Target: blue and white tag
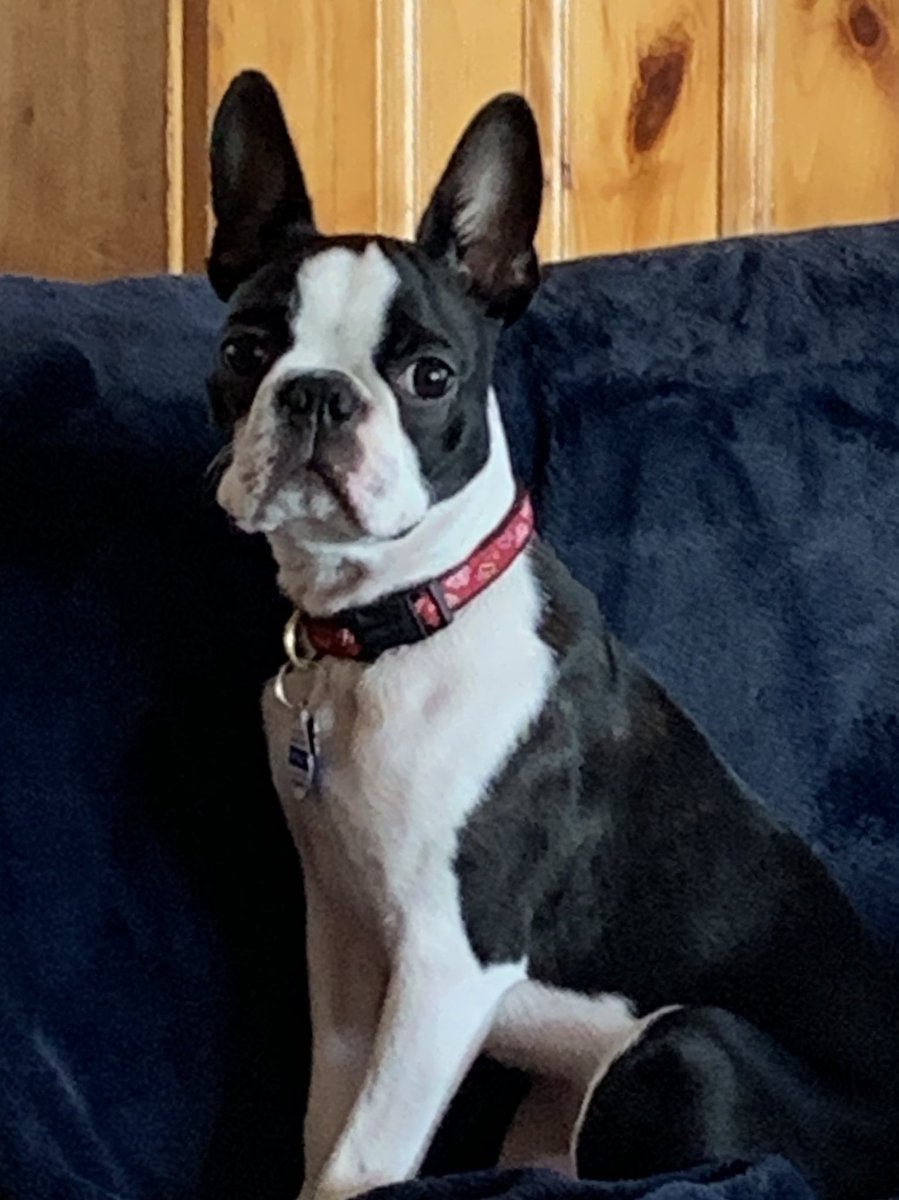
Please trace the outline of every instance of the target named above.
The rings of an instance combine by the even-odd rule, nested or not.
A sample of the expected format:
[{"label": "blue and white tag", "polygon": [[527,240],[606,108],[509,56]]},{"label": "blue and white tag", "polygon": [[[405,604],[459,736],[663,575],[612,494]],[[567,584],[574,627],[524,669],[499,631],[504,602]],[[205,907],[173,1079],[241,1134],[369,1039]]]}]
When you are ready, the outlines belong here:
[{"label": "blue and white tag", "polygon": [[306,709],[300,709],[290,742],[288,756],[289,776],[294,798],[298,800],[304,800],[314,785],[316,772],[316,744],[314,718]]}]

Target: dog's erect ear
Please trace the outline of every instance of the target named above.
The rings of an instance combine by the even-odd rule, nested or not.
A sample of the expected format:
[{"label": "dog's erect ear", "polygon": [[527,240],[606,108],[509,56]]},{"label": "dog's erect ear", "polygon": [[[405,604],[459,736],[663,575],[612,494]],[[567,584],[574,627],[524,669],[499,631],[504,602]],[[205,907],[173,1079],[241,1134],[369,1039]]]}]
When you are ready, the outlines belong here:
[{"label": "dog's erect ear", "polygon": [[417,242],[431,257],[442,259],[461,271],[470,282],[470,290],[488,304],[490,313],[511,321],[523,311],[539,284],[539,272],[533,242],[539,220],[543,183],[542,163],[537,126],[530,107],[521,95],[502,94],[487,104],[474,118],[457,146],[419,226]]},{"label": "dog's erect ear", "polygon": [[275,89],[263,74],[255,71],[244,71],[233,79],[220,103],[213,125],[210,147],[213,210],[216,226],[207,268],[212,287],[222,299],[227,299],[238,285],[264,263],[291,227],[314,227],[313,214],[303,175]]}]

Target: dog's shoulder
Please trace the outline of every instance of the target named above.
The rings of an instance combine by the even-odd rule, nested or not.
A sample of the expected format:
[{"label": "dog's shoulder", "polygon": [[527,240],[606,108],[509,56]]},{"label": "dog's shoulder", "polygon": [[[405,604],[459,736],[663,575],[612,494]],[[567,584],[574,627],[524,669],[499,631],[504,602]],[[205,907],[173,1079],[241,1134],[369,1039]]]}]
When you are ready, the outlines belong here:
[{"label": "dog's shoulder", "polygon": [[556,667],[554,684],[547,706],[563,712],[570,735],[583,737],[590,741],[610,739],[619,742],[640,739],[648,745],[668,735],[680,712],[627,647],[609,630],[593,592],[576,580],[550,545],[541,540],[534,545],[531,560],[542,598],[539,636],[553,654]]}]

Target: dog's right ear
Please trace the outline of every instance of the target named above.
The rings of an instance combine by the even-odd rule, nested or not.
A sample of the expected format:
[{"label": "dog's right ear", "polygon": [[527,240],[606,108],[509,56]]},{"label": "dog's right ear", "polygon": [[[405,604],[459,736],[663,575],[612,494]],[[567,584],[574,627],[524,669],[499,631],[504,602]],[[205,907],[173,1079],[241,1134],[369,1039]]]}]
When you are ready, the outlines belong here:
[{"label": "dog's right ear", "polygon": [[213,210],[216,225],[207,266],[209,280],[219,297],[227,300],[238,285],[250,276],[271,257],[289,230],[298,227],[314,228],[313,213],[304,178],[275,89],[264,75],[256,71],[244,71],[233,79],[222,99],[213,124],[210,147]]}]

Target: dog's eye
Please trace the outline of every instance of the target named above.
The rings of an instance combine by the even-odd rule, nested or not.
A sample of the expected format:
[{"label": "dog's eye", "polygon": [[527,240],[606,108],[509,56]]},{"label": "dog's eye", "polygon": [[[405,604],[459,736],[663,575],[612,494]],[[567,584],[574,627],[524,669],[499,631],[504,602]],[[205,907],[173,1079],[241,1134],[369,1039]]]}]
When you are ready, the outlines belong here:
[{"label": "dog's eye", "polygon": [[263,337],[253,334],[241,334],[225,339],[221,349],[221,357],[226,367],[235,374],[242,376],[258,375],[267,367],[271,356],[269,345]]},{"label": "dog's eye", "polygon": [[455,374],[451,367],[442,360],[434,357],[423,357],[408,366],[399,377],[398,383],[404,392],[411,396],[421,399],[440,399],[448,394],[455,382]]}]

